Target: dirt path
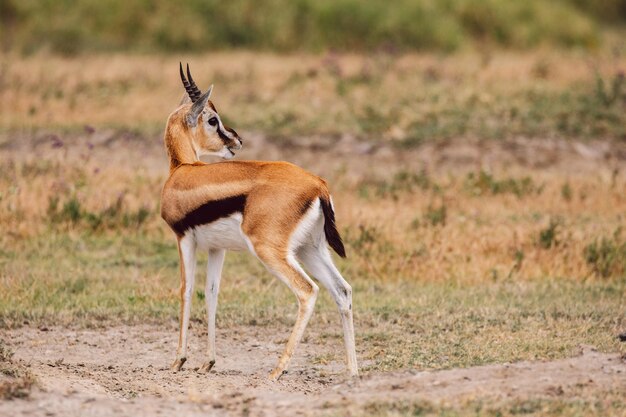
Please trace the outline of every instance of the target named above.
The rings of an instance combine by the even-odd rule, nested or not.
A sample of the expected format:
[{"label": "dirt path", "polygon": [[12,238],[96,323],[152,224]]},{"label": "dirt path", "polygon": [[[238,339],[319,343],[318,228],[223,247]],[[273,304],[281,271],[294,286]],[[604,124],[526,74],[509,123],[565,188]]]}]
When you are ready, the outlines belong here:
[{"label": "dirt path", "polygon": [[480,398],[498,400],[559,396],[597,395],[609,391],[626,392],[626,362],[617,355],[601,354],[585,347],[578,357],[551,362],[505,364],[432,372],[407,371],[389,374],[372,373],[357,380],[349,380],[343,375],[343,363],[315,364],[314,358],[341,347],[334,341],[327,346],[304,342],[295,357],[289,373],[276,383],[269,382],[266,378],[281,350],[287,335],[263,328],[245,327],[221,331],[218,340],[219,360],[210,376],[195,371],[201,362],[205,339],[197,328],[190,341],[190,358],[183,371],[174,374],[166,366],[172,358],[176,334],[175,327],[137,326],[122,326],[110,329],[78,330],[59,328],[44,329],[24,328],[5,332],[1,337],[15,352],[14,360],[26,365],[37,378],[39,386],[27,400],[0,401],[0,416],[81,416],[87,413],[91,416],[118,414],[137,416],[182,413],[186,415],[317,415],[321,412],[342,409],[359,409],[368,404],[402,401],[424,401],[453,404],[463,400]]}]

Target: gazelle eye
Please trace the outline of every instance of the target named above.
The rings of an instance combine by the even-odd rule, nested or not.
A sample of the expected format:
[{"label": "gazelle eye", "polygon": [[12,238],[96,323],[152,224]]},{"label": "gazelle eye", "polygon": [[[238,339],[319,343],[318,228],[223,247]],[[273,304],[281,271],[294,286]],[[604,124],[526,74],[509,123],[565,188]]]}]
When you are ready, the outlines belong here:
[{"label": "gazelle eye", "polygon": [[216,126],[218,122],[218,121],[216,117],[213,117],[209,119],[208,122],[211,126]]}]

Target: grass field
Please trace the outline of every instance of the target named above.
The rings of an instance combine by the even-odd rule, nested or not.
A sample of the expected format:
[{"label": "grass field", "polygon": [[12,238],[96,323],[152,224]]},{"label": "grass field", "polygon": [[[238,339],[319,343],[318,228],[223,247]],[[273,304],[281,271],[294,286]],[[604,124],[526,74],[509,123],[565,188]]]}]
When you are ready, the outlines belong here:
[{"label": "grass field", "polygon": [[401,148],[449,138],[507,139],[520,137],[546,139],[622,139],[626,137],[624,103],[626,99],[625,58],[622,44],[591,54],[549,50],[524,53],[500,52],[468,53],[455,55],[397,55],[382,53],[367,55],[340,54],[284,56],[244,52],[174,57],[169,56],[95,55],[67,59],[44,55],[25,58],[15,55],[3,55],[0,59],[0,130],[32,132],[52,129],[56,132],[81,129],[85,126],[116,128],[158,136],[169,113],[182,95],[177,71],[179,60],[188,61],[200,86],[215,84],[214,97],[223,118],[240,129],[263,133],[277,141],[295,141],[316,135],[331,141],[347,136],[376,143],[389,143]]},{"label": "grass field", "polygon": [[[537,172],[492,174],[471,169],[467,173],[430,174],[401,163],[397,171],[379,176],[358,168],[347,168],[341,157],[325,157],[321,168],[334,186],[342,233],[351,256],[339,266],[356,286],[356,303],[372,314],[361,317],[371,326],[379,325],[402,333],[417,324],[438,334],[449,326],[480,338],[493,336],[475,330],[491,320],[498,331],[514,330],[534,334],[540,325],[568,326],[573,318],[581,326],[591,317],[606,319],[582,335],[616,349],[613,334],[622,325],[625,263],[624,229],[625,183],[621,175],[599,171],[595,176]],[[158,215],[158,194],[167,172],[164,158],[159,156],[161,144],[142,141],[85,149],[78,138],[55,150],[53,142],[36,145],[32,156],[22,157],[20,151],[5,152],[3,167],[2,223],[6,231],[2,238],[2,320],[5,326],[20,325],[23,320],[71,323],[78,317],[92,324],[104,319],[144,320],[176,317],[177,257],[173,237]],[[226,274],[232,276],[224,288],[220,316],[224,323],[271,322],[291,311],[291,297],[250,256],[234,254],[227,260]],[[450,366],[481,362],[470,355],[451,359]],[[401,358],[396,366],[408,366],[416,357]],[[545,345],[543,353],[568,351]],[[447,366],[434,357],[425,361]],[[335,314],[327,299],[322,304]],[[597,305],[597,315],[587,309]],[[552,343],[562,344],[565,340],[557,338]],[[563,299],[578,300],[571,305]]]},{"label": "grass field", "polygon": [[[189,58],[200,85],[215,82],[215,105],[244,138],[242,158],[287,159],[329,179],[349,257],[337,263],[353,287],[358,353],[365,375],[405,369],[442,369],[527,360],[549,360],[574,356],[582,345],[592,345],[602,352],[626,352],[616,336],[626,330],[626,183],[624,157],[626,89],[623,83],[624,58],[602,58],[587,66],[588,57],[547,54],[374,57],[343,55],[284,57],[242,52]],[[178,312],[178,258],[173,235],[160,218],[158,198],[168,170],[159,130],[181,96],[176,59],[158,56],[93,56],[86,60],[40,56],[28,58],[2,57],[0,84],[0,329],[27,327],[107,328],[117,324],[175,323]],[[227,255],[217,327],[289,328],[295,317],[294,297],[248,254]],[[486,415],[516,415],[528,411],[556,415],[621,412],[625,399],[611,393],[612,402],[599,405],[587,397],[492,405],[471,402],[460,411]],[[323,294],[309,328],[316,340],[340,340],[339,320],[331,299]],[[409,403],[372,406],[367,413],[385,415],[455,415],[459,409]],[[203,323],[203,277],[200,273],[193,313],[194,323]],[[341,350],[312,358],[317,365],[343,360]]]}]

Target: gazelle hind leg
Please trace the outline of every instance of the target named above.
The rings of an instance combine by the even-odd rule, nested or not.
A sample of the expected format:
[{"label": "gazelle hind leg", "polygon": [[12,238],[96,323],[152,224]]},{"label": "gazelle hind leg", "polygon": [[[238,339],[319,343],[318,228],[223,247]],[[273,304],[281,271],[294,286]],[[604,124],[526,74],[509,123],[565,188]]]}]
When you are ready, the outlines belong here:
[{"label": "gazelle hind leg", "polygon": [[352,291],[351,287],[348,283],[341,275],[333,263],[331,255],[324,241],[318,246],[311,244],[300,249],[299,257],[305,267],[329,292],[337,304],[341,316],[347,360],[347,365],[349,372],[352,376],[358,376],[358,368],[356,355],[354,329],[352,307]]},{"label": "gazelle hind leg", "polygon": [[218,296],[224,259],[225,255],[225,250],[221,249],[212,249],[208,251],[207,276],[205,288],[205,299],[207,312],[208,330],[208,355],[207,360],[200,369],[200,372],[209,372],[215,363],[216,355],[215,341],[216,333],[215,324]]},{"label": "gazelle hind leg", "polygon": [[298,301],[298,311],[296,321],[289,339],[276,367],[269,375],[270,379],[277,380],[286,370],[293,354],[302,337],[311,316],[313,312],[318,292],[318,287],[307,275],[294,258],[288,255],[287,257],[277,256],[275,250],[255,247],[255,252],[270,272],[286,284],[294,293]]},{"label": "gazelle hind leg", "polygon": [[179,239],[178,245],[180,260],[181,275],[180,296],[181,300],[179,321],[180,329],[178,346],[175,360],[171,367],[172,370],[179,371],[187,359],[187,349],[188,331],[190,318],[192,297],[195,278],[196,256],[196,241],[192,233]]}]

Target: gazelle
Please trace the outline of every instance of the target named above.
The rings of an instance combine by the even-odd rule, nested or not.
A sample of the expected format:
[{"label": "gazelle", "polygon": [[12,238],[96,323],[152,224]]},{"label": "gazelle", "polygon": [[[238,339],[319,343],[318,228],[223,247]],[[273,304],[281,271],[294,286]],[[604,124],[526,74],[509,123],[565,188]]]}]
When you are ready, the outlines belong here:
[{"label": "gazelle", "polygon": [[223,124],[215,107],[209,99],[213,85],[202,94],[191,76],[187,64],[187,79],[180,64],[180,76],[187,93],[182,103],[168,118],[164,139],[170,162],[170,174],[162,192],[161,215],[176,234],[180,258],[181,282],[180,335],[173,370],[180,370],[187,358],[187,340],[196,264],[196,250],[208,250],[208,261],[205,297],[208,319],[208,358],[200,370],[208,373],[215,363],[215,318],[222,267],[226,250],[248,250],[258,258],[269,271],[293,291],[298,301],[298,310],[296,322],[277,366],[270,374],[270,379],[277,379],[284,373],[313,311],[319,288],[301,267],[300,262],[331,294],[338,306],[342,321],[348,369],[351,375],[358,375],[352,312],[352,291],[333,263],[327,243],[341,256],[345,258],[345,250],[336,226],[331,196],[324,180],[292,164],[284,162],[240,161],[205,163],[199,160],[200,155],[216,155],[229,160],[242,145],[242,141],[236,132]]}]

